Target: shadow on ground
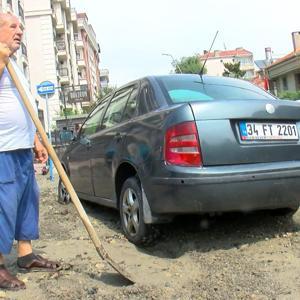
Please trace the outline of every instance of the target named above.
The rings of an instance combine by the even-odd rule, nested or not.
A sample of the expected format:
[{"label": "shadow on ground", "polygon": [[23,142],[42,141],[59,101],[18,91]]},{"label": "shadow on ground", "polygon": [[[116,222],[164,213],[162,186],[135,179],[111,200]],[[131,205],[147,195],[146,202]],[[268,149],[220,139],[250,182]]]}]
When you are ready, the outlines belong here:
[{"label": "shadow on ground", "polygon": [[[297,221],[295,217],[291,218],[276,216],[269,211],[258,211],[260,212],[242,213],[226,213],[216,216],[192,216],[192,215],[176,217],[172,223],[159,225],[161,234],[153,245],[146,247],[137,247],[137,250],[148,255],[166,258],[175,259],[183,255],[187,252],[195,251],[204,253],[213,250],[239,248],[246,244],[250,245],[257,242],[278,237],[287,232],[300,232],[300,217]],[[122,232],[120,225],[119,216],[118,212],[113,209],[85,202],[84,206],[88,214],[103,223],[118,234]],[[300,212],[296,215],[300,216]]]}]

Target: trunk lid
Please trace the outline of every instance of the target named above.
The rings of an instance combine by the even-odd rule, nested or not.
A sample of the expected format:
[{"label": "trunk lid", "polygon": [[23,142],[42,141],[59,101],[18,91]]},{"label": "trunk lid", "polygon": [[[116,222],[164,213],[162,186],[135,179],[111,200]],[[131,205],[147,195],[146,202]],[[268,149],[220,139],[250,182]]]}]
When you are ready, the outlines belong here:
[{"label": "trunk lid", "polygon": [[[300,105],[291,101],[275,100],[214,100],[216,101],[194,102],[190,103],[194,115],[198,130],[204,166],[271,162],[300,160],[300,144],[299,140],[300,126]],[[289,137],[284,137],[284,140],[255,140],[243,140],[240,125],[241,122],[245,124],[255,124],[258,128],[260,123],[273,128],[273,132],[278,126],[279,133],[283,124],[290,130],[297,131],[298,140],[294,135],[293,139],[285,140]]]}]

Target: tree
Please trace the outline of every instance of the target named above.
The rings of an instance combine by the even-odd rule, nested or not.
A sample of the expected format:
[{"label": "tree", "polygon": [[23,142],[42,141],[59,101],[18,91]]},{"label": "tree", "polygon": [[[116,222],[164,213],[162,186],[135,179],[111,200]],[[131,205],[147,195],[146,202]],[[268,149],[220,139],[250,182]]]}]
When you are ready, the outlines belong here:
[{"label": "tree", "polygon": [[246,71],[242,71],[240,68],[240,62],[235,62],[237,63],[224,63],[225,71],[223,72],[223,76],[230,77],[238,78],[242,78],[246,73]]},{"label": "tree", "polygon": [[101,101],[104,97],[116,89],[118,87],[112,87],[106,86],[108,87],[101,88],[101,89],[97,97],[97,102]]},{"label": "tree", "polygon": [[83,113],[89,113],[101,102],[104,97],[114,91],[117,87],[111,87],[107,86],[107,87],[102,88],[97,96],[97,101],[94,102],[90,104],[90,105],[83,108]]},{"label": "tree", "polygon": [[[180,70],[185,74],[199,74],[203,66],[199,59],[198,55],[193,55],[195,56],[183,57],[181,58],[180,62],[173,62],[172,64],[175,69],[175,73],[181,73]],[[204,67],[203,74],[205,74],[206,73],[206,69]]]}]

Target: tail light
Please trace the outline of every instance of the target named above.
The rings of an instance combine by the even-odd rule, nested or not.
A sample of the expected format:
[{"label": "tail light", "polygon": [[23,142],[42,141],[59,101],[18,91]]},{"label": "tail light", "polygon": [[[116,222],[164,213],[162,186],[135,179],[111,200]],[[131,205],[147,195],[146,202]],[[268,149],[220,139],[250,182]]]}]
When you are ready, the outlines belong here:
[{"label": "tail light", "polygon": [[165,160],[167,164],[174,165],[185,166],[200,167],[202,164],[202,159],[199,140],[198,137],[198,133],[195,122],[186,122],[171,127],[167,129],[165,136]]}]

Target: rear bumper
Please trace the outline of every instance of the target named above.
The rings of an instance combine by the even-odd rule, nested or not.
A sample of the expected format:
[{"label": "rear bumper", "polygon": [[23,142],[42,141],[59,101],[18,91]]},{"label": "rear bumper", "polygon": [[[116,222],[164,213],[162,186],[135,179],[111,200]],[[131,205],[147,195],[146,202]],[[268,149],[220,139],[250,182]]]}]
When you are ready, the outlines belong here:
[{"label": "rear bumper", "polygon": [[265,209],[288,208],[297,208],[300,203],[300,162],[282,162],[284,163],[254,164],[220,167],[212,167],[189,171],[187,168],[170,168],[170,172],[171,176],[165,177],[151,177],[146,186],[146,191],[149,204],[153,213],[162,214],[202,213],[211,212],[242,211],[247,211]]}]

